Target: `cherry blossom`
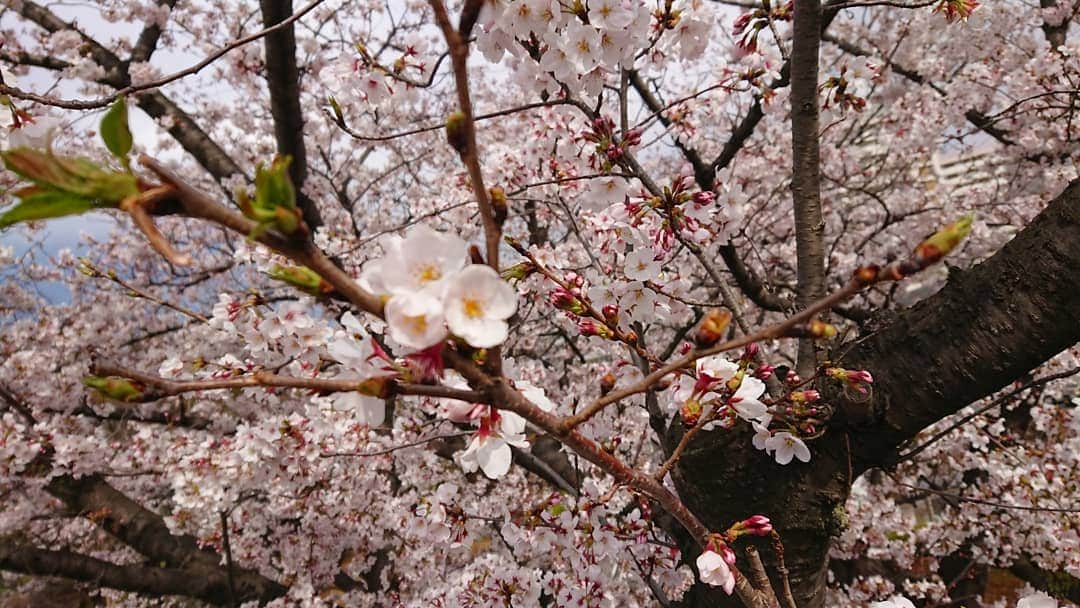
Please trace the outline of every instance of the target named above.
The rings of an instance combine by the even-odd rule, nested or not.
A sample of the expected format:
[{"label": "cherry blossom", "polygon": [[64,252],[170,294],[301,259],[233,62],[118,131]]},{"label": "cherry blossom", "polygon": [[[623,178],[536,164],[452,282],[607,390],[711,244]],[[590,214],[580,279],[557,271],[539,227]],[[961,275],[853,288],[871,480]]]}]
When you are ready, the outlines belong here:
[{"label": "cherry blossom", "polygon": [[472,472],[481,469],[486,476],[492,479],[498,479],[508,473],[512,458],[511,446],[519,448],[527,448],[529,444],[524,434],[526,424],[524,419],[512,412],[492,410],[481,419],[479,430],[469,443],[465,451],[457,456],[457,460],[465,471]]},{"label": "cherry blossom", "polygon": [[705,551],[697,558],[696,563],[701,581],[708,585],[720,587],[729,595],[734,591],[735,579],[723,557],[714,551]]},{"label": "cherry blossom", "polygon": [[517,294],[490,266],[476,264],[469,266],[456,275],[447,287],[445,293],[446,319],[451,331],[462,338],[473,347],[483,348],[497,346],[507,339],[508,327],[506,320],[515,312],[517,305]]},{"label": "cherry blossom", "polygon": [[776,433],[764,442],[765,449],[771,453],[773,453],[777,463],[783,465],[789,464],[794,457],[803,462],[809,462],[811,455],[809,450],[804,442],[799,438],[786,431]]}]

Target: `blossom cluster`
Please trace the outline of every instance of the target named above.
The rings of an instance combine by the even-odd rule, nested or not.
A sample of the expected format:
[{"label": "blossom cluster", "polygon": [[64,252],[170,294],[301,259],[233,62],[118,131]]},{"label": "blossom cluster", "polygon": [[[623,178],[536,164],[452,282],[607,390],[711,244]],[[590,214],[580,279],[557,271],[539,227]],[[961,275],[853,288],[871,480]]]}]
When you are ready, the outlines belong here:
[{"label": "blossom cluster", "polygon": [[412,228],[404,237],[393,235],[383,241],[385,256],[366,264],[359,283],[369,291],[385,299],[385,313],[390,337],[406,348],[422,350],[441,343],[451,333],[475,348],[488,348],[497,346],[506,340],[508,333],[507,319],[513,315],[517,306],[517,294],[491,267],[481,264],[470,264],[466,243],[457,236],[447,233],[439,233],[423,225]]}]

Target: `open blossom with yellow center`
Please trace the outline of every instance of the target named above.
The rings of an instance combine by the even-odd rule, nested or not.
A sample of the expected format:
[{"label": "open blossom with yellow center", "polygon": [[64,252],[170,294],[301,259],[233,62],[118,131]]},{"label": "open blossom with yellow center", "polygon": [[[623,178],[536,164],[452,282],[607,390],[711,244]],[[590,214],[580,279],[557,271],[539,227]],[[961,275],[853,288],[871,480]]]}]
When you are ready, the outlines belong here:
[{"label": "open blossom with yellow center", "polygon": [[445,308],[446,320],[451,332],[462,338],[470,345],[479,348],[489,348],[500,344],[506,340],[508,333],[507,320],[516,310],[516,293],[512,287],[500,278],[495,270],[485,265],[476,264],[466,267],[451,280],[445,292],[443,301]]},{"label": "open blossom with yellow center", "polygon": [[386,255],[365,265],[361,278],[361,285],[382,296],[394,296],[407,294],[430,288],[437,291],[458,271],[465,265],[468,258],[466,243],[456,235],[438,232],[426,226],[421,225],[411,228],[404,238],[391,238],[384,241],[383,245]]},{"label": "open blossom with yellow center", "polygon": [[385,313],[390,337],[401,345],[411,348],[423,349],[437,344],[446,337],[447,331],[444,322],[442,305],[438,298],[428,290],[407,294],[395,295],[386,304]]}]

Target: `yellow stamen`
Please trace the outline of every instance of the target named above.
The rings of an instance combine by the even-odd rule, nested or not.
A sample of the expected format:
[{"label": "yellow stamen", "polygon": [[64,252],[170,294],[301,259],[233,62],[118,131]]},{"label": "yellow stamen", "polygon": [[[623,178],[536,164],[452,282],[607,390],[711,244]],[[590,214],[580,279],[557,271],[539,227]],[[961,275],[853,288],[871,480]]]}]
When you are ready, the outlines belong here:
[{"label": "yellow stamen", "polygon": [[426,284],[437,280],[441,278],[441,273],[437,267],[433,265],[426,265],[419,268],[417,272],[418,278],[420,282]]},{"label": "yellow stamen", "polygon": [[462,302],[465,315],[470,318],[475,319],[483,316],[483,308],[481,304],[478,300],[468,298],[464,298]]},{"label": "yellow stamen", "polygon": [[427,328],[427,321],[424,315],[407,317],[407,321],[415,333],[424,333]]}]

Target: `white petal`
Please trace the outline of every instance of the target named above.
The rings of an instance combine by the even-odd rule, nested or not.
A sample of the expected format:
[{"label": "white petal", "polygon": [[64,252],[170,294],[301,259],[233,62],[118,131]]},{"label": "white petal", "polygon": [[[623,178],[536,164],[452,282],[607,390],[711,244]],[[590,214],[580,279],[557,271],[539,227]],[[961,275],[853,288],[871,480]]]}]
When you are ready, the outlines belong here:
[{"label": "white petal", "polygon": [[385,401],[355,392],[337,394],[334,404],[341,409],[354,410],[361,423],[372,427],[382,425],[385,419]]},{"label": "white petal", "polygon": [[502,344],[508,338],[508,325],[505,321],[494,319],[471,319],[463,315],[459,316],[452,308],[448,313],[448,325],[454,334],[461,337],[470,345],[477,348],[490,348]]},{"label": "white petal", "polygon": [[510,447],[503,441],[493,438],[489,438],[479,450],[477,454],[477,460],[481,468],[486,476],[492,479],[497,479],[503,476],[509,471],[512,455]]}]

